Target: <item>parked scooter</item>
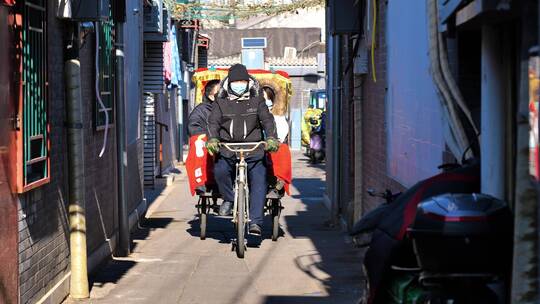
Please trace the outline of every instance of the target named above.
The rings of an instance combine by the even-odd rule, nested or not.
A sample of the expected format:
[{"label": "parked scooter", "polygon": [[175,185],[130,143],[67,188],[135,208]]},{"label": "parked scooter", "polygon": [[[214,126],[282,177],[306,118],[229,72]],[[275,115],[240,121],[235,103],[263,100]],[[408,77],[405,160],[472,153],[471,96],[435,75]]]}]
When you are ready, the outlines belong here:
[{"label": "parked scooter", "polygon": [[488,304],[504,303],[504,299],[499,299],[498,294],[487,285],[494,283],[503,283],[507,272],[510,268],[512,235],[512,221],[510,209],[506,203],[490,196],[481,194],[446,194],[427,199],[418,206],[414,222],[408,230],[420,271],[413,273],[424,291],[421,295],[423,303]]},{"label": "parked scooter", "polygon": [[[371,235],[370,240],[362,242],[359,246],[368,247],[364,260],[364,267],[367,278],[366,295],[363,303],[451,303],[455,304],[484,303],[504,303],[487,285],[492,282],[500,282],[504,274],[505,265],[509,260],[507,253],[501,253],[511,245],[505,243],[511,227],[509,212],[505,203],[486,196],[474,194],[480,191],[479,174],[479,164],[475,163],[459,168],[446,168],[447,171],[418,183],[400,195],[393,195],[388,191],[377,196],[385,198],[386,202],[363,217],[354,227],[351,234],[357,239],[361,236]],[[488,256],[493,258],[485,258],[480,262],[481,268],[475,266],[479,259]],[[499,242],[493,242],[495,238],[499,238]]]},{"label": "parked scooter", "polygon": [[310,142],[308,150],[308,153],[311,163],[317,163],[322,162],[325,158],[325,114],[323,111],[320,116],[316,117],[312,117],[309,121],[310,129]]}]

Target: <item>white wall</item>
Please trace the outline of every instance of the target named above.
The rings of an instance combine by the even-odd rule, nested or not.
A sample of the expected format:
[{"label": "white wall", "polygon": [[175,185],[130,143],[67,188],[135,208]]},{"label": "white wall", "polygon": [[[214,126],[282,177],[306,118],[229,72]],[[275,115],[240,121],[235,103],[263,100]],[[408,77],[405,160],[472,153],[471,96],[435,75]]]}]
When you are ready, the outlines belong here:
[{"label": "white wall", "polygon": [[294,13],[289,13],[276,16],[266,16],[256,17],[245,20],[237,20],[237,28],[241,29],[256,28],[274,28],[278,27],[297,28],[306,28],[310,27],[315,28],[320,28],[323,42],[325,38],[325,9],[321,7],[322,8],[314,8],[298,10],[298,14]]},{"label": "white wall", "polygon": [[[404,185],[409,186],[438,172],[437,168],[442,162],[442,155],[444,148],[443,125],[440,103],[430,73],[428,46],[428,25],[426,13],[425,1],[412,1],[390,0],[388,9],[387,46],[388,64],[387,68],[388,88],[386,105],[388,164],[389,175]],[[377,81],[385,81],[384,78]]]}]

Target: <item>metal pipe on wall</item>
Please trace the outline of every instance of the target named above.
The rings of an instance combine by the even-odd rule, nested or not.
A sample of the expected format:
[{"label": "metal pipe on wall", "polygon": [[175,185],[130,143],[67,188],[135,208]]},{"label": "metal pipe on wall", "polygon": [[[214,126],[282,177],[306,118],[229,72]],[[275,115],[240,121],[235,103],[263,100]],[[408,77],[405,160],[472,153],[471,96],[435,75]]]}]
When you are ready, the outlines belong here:
[{"label": "metal pipe on wall", "polygon": [[71,270],[70,285],[70,297],[76,299],[83,299],[89,297],[89,291],[87,265],[86,225],[85,204],[85,170],[83,114],[83,107],[81,83],[81,69],[78,52],[79,46],[77,42],[79,34],[78,25],[73,25],[74,30],[71,33],[73,38],[68,45],[66,53],[68,59],[65,63],[64,67],[66,90],[66,118],[68,153],[69,201],[70,253],[70,266]]},{"label": "metal pipe on wall", "polygon": [[[326,81],[327,99],[327,123],[326,134],[327,142],[332,144],[333,106],[332,102],[333,98],[333,73],[334,69],[332,60],[334,51],[333,46],[333,36],[327,32],[326,60],[327,64],[325,83]],[[325,204],[330,211],[332,208],[332,203],[333,191],[332,187],[333,183],[332,171],[333,157],[333,146],[330,144],[325,145],[326,162],[325,171],[326,175]],[[327,10],[327,24],[329,19],[328,8]]]},{"label": "metal pipe on wall", "polygon": [[332,83],[332,94],[333,98],[332,103],[332,127],[333,131],[332,142],[332,148],[333,164],[332,168],[333,172],[332,177],[333,189],[332,198],[332,219],[337,221],[340,210],[339,211],[341,196],[340,192],[341,188],[340,184],[341,178],[341,146],[340,148],[341,140],[340,138],[341,134],[341,90],[340,86],[341,82],[341,68],[340,70],[341,56],[340,48],[342,39],[339,35],[334,35],[332,41],[333,54],[332,61],[333,68]]},{"label": "metal pipe on wall", "polygon": [[119,234],[119,240],[116,252],[117,256],[125,257],[130,254],[130,238],[128,208],[126,198],[126,187],[125,179],[128,163],[126,146],[125,125],[125,97],[124,93],[125,89],[124,76],[124,32],[123,22],[115,22],[115,48],[116,68],[115,83],[116,101],[115,105],[116,115],[116,135],[117,147],[116,151],[117,161],[118,200]]},{"label": "metal pipe on wall", "polygon": [[184,138],[184,134],[183,107],[183,99],[180,93],[180,89],[179,89],[177,90],[176,91],[177,123],[178,131],[178,147],[177,161],[181,163],[183,163],[183,154]]},{"label": "metal pipe on wall", "polygon": [[499,37],[501,37],[499,30],[491,26],[487,25],[482,28],[482,50],[481,69],[482,73],[481,92],[481,134],[480,147],[482,160],[481,173],[481,192],[485,193],[501,199],[506,199],[505,194],[505,179],[506,175],[505,164],[505,136],[506,132],[505,127],[505,113],[506,109],[505,102],[505,93],[504,68],[501,62],[503,54],[502,42]]},{"label": "metal pipe on wall", "polygon": [[352,117],[352,86],[352,56],[353,46],[350,34],[343,34],[341,41],[342,54],[340,62],[340,78],[341,82],[339,91],[340,95],[340,107],[339,111],[340,131],[339,135],[340,143],[340,201],[341,218],[343,223],[350,227],[354,224],[353,219],[354,210],[353,207],[353,201],[354,197],[351,177],[353,177],[354,173],[352,164],[352,151],[354,142],[352,139],[351,121]]}]

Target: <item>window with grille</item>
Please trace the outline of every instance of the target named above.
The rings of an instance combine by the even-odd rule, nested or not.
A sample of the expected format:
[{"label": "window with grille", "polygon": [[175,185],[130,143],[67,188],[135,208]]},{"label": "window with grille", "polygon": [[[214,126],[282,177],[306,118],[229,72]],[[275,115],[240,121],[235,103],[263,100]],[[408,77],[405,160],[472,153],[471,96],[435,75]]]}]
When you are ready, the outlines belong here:
[{"label": "window with grille", "polygon": [[48,97],[47,86],[47,45],[46,12],[46,0],[27,0],[19,4],[22,20],[20,36],[21,56],[21,91],[19,113],[20,123],[18,127],[21,137],[18,145],[20,156],[18,164],[20,172],[18,176],[17,188],[18,192],[27,191],[48,182],[50,174],[48,127],[48,118],[47,101]]},{"label": "window with grille", "polygon": [[99,37],[99,47],[98,52],[99,58],[99,87],[101,100],[105,108],[96,99],[95,123],[96,129],[99,130],[106,128],[106,112],[108,113],[109,121],[109,128],[114,122],[114,71],[115,67],[114,60],[114,25],[111,17],[108,21],[104,21],[100,22],[96,32]]}]

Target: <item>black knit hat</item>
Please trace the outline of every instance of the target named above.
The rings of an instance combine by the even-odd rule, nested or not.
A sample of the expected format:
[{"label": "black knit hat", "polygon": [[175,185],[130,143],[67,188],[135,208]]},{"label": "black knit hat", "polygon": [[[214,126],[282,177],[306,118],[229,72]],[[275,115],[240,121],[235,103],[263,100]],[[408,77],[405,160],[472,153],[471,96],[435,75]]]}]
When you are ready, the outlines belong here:
[{"label": "black knit hat", "polygon": [[240,81],[249,81],[250,77],[245,66],[241,64],[234,64],[229,70],[228,74],[229,82]]}]

